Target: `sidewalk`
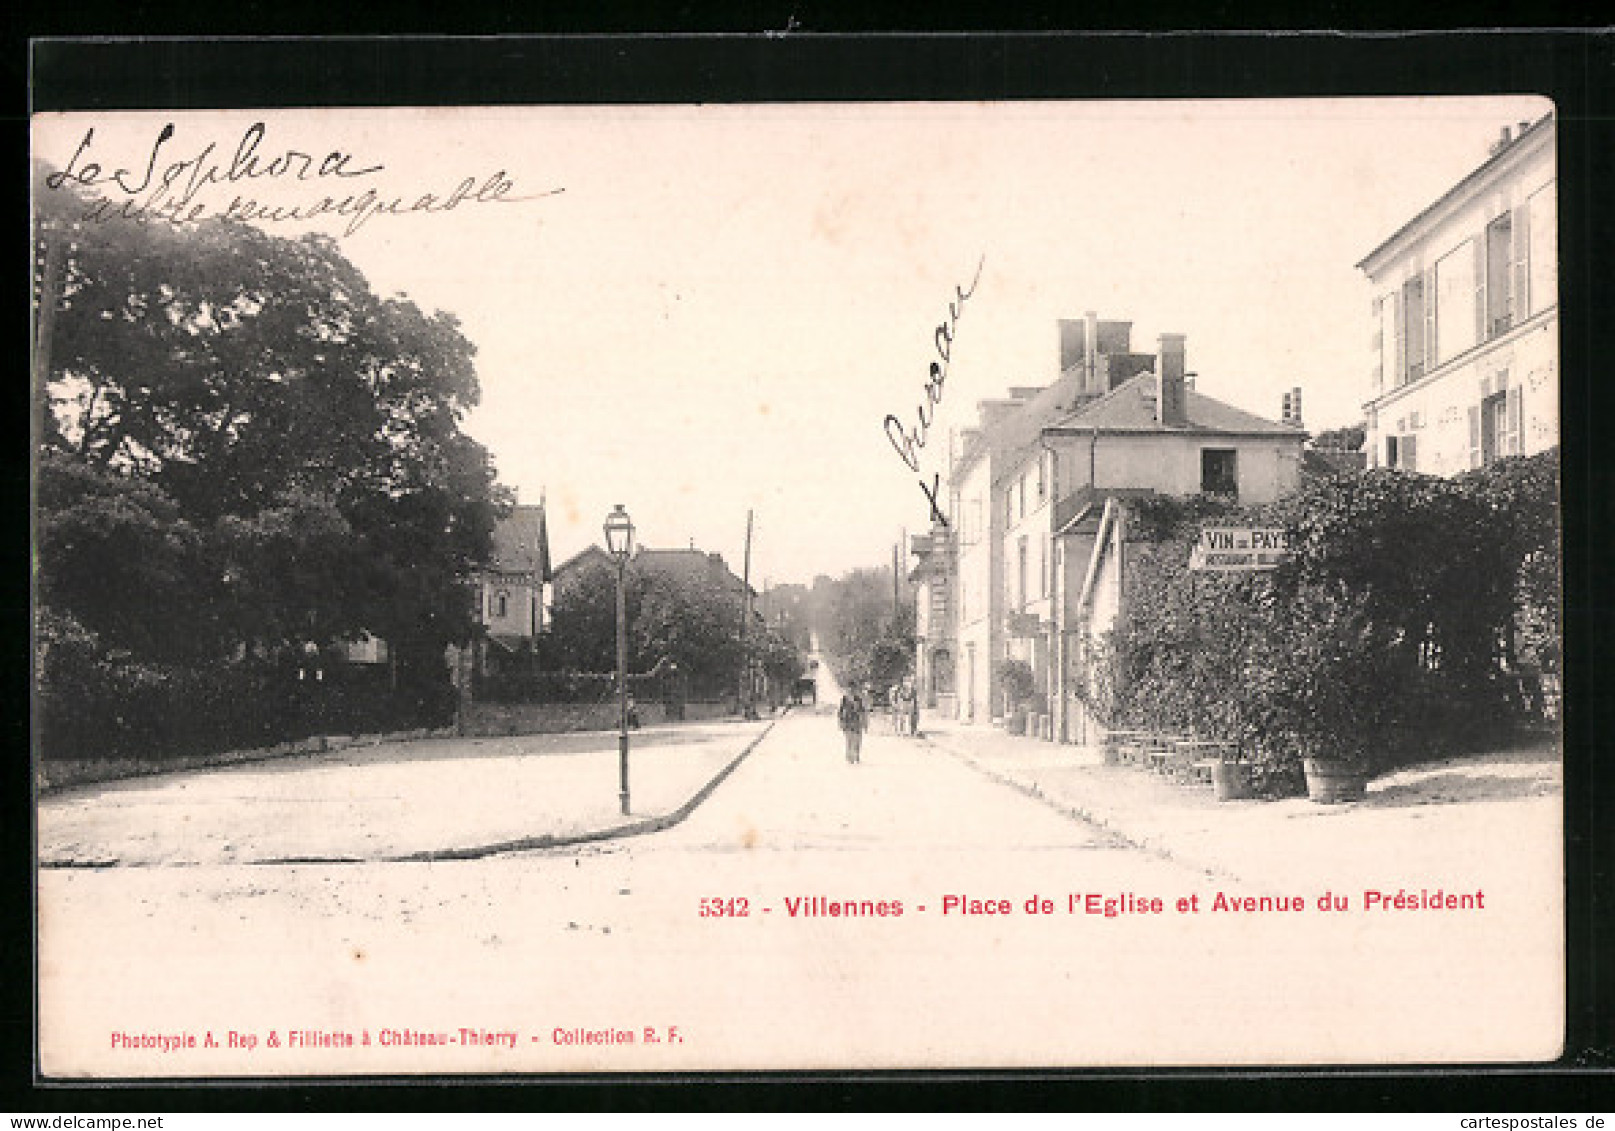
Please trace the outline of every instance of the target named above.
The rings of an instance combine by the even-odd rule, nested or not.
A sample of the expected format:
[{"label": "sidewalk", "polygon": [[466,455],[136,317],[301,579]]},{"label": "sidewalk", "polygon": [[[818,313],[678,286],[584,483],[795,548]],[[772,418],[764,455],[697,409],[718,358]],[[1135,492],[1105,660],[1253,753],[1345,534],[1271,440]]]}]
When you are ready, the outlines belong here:
[{"label": "sidewalk", "polygon": [[682,820],[753,748],[774,724],[767,720],[665,726],[632,732],[630,748],[631,816],[620,815],[617,736],[600,732],[489,738],[444,738],[397,742],[78,787],[42,798],[38,808],[38,857],[43,867],[86,867],[455,859],[654,831]]},{"label": "sidewalk", "polygon": [[997,729],[929,718],[921,720],[925,739],[987,775],[1074,816],[1089,820],[1124,841],[1225,882],[1238,882],[1260,893],[1313,895],[1331,885],[1344,890],[1475,890],[1500,877],[1529,876],[1557,891],[1562,865],[1562,757],[1557,744],[1435,761],[1372,780],[1364,802],[1326,807],[1307,800],[1217,802],[1210,789],[1181,785],[1140,768],[1104,765],[1100,750],[1008,735]]}]

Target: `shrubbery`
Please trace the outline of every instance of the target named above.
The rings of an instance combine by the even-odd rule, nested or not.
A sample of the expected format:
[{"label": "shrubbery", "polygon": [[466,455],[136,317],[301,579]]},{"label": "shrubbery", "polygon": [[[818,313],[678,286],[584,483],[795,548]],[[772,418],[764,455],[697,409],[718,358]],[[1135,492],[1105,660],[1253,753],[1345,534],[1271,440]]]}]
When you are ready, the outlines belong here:
[{"label": "shrubbery", "polygon": [[[1558,587],[1557,454],[1549,452],[1450,481],[1379,469],[1313,481],[1280,503],[1261,508],[1220,508],[1200,500],[1151,500],[1135,509],[1123,617],[1089,658],[1089,703],[1103,722],[1234,740],[1255,760],[1268,793],[1295,789],[1302,757],[1348,758],[1375,772],[1474,744],[1501,732],[1517,709],[1515,670],[1524,662],[1556,670]],[[1287,527],[1296,552],[1290,563],[1264,574],[1191,572],[1187,561],[1201,524]]]},{"label": "shrubbery", "polygon": [[455,705],[446,670],[402,668],[396,688],[386,667],[347,664],[332,658],[322,666],[322,679],[300,678],[297,662],[247,661],[207,666],[146,662],[102,649],[92,635],[69,619],[48,611],[41,614],[36,646],[37,692],[35,719],[40,756],[45,759],[165,759],[264,747],[317,734],[375,733],[449,724]]}]

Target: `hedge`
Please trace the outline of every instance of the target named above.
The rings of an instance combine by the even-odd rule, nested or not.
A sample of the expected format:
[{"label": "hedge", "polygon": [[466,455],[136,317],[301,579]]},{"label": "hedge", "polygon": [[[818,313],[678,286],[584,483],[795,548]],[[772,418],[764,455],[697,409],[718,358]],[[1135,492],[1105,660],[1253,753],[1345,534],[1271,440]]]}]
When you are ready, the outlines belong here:
[{"label": "hedge", "polygon": [[377,733],[447,725],[453,719],[454,697],[446,673],[413,667],[402,670],[396,684],[386,667],[353,665],[334,660],[322,665],[323,679],[300,678],[297,664],[251,661],[194,667],[148,663],[98,652],[86,633],[47,615],[43,617],[36,655],[36,741],[41,758],[90,760],[129,757],[153,761],[269,746],[318,734]]},{"label": "hedge", "polygon": [[[1194,733],[1238,742],[1256,764],[1266,793],[1287,793],[1299,788],[1301,758],[1340,757],[1378,772],[1493,739],[1518,716],[1518,675],[1524,666],[1557,670],[1557,454],[1550,453],[1451,480],[1374,469],[1311,481],[1282,502],[1262,508],[1220,507],[1203,499],[1135,502],[1122,617],[1090,655],[1086,692],[1091,709],[1108,725]],[[1290,531],[1295,552],[1290,562],[1268,573],[1190,572],[1187,560],[1202,523],[1281,527]]]}]

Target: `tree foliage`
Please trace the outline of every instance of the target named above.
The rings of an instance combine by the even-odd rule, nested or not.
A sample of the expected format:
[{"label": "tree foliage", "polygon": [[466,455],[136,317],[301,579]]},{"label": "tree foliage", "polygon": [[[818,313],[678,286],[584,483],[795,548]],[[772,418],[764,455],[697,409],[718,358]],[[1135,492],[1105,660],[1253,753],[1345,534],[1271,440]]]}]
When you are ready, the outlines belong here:
[{"label": "tree foliage", "polygon": [[41,603],[118,662],[165,665],[229,662],[316,642],[323,646],[367,631],[388,640],[409,677],[441,683],[443,646],[472,630],[462,577],[488,553],[493,526],[509,502],[485,450],[461,431],[461,420],[479,397],[472,346],[450,314],[425,312],[403,296],[378,296],[333,240],[316,234],[291,240],[225,220],[189,224],[86,220],[86,202],[68,185],[51,186],[46,168],[35,168],[35,273],[38,302],[37,563]]},{"label": "tree foliage", "polygon": [[1154,535],[1130,549],[1123,617],[1090,658],[1089,694],[1096,713],[1109,723],[1197,733],[1237,742],[1257,758],[1272,790],[1294,785],[1299,758],[1330,755],[1382,767],[1493,737],[1515,708],[1508,645],[1525,611],[1546,609],[1545,623],[1555,624],[1559,590],[1537,563],[1557,553],[1556,456],[1551,453],[1450,480],[1379,470],[1314,481],[1276,505],[1220,515],[1220,521],[1287,527],[1296,553],[1289,563],[1266,574],[1194,573],[1187,562],[1202,512],[1186,501],[1154,501],[1132,532]]},{"label": "tree foliage", "polygon": [[913,589],[903,582],[894,597],[893,575],[889,567],[855,569],[823,586],[824,629],[820,634],[838,679],[844,685],[869,685],[879,689],[889,688],[912,674],[915,644],[915,613]]},{"label": "tree foliage", "polygon": [[[629,671],[639,673],[659,668],[676,670],[692,694],[703,699],[738,693],[743,656],[749,654],[778,686],[798,677],[803,668],[798,648],[755,614],[742,644],[740,627],[743,614],[740,588],[704,571],[656,568],[634,558],[625,574],[625,601],[628,629]],[[541,660],[545,666],[584,672],[607,672],[616,670],[616,573],[604,565],[584,570],[556,595],[552,631],[544,643]]]}]

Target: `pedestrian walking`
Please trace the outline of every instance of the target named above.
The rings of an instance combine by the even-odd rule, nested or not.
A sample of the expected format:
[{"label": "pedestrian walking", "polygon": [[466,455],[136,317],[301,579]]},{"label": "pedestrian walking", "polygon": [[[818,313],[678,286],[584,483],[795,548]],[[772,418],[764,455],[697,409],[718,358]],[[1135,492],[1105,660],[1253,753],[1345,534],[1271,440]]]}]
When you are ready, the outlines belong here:
[{"label": "pedestrian walking", "polygon": [[862,735],[868,724],[868,715],[867,710],[857,690],[851,690],[844,694],[838,712],[838,723],[845,737],[846,745],[846,757],[849,764],[857,764],[860,760]]},{"label": "pedestrian walking", "polygon": [[918,690],[916,686],[910,684],[906,690],[906,703],[908,711],[908,735],[912,737],[918,736],[919,713],[920,709]]}]

